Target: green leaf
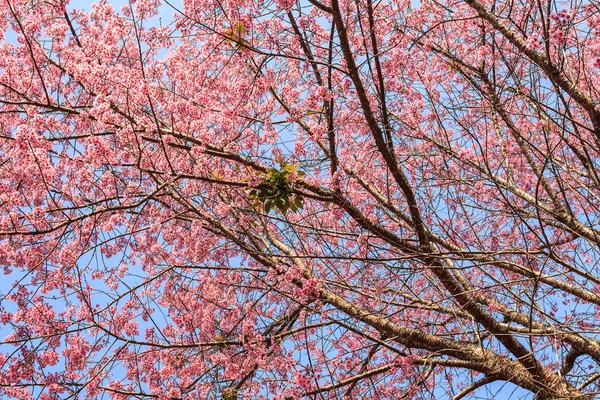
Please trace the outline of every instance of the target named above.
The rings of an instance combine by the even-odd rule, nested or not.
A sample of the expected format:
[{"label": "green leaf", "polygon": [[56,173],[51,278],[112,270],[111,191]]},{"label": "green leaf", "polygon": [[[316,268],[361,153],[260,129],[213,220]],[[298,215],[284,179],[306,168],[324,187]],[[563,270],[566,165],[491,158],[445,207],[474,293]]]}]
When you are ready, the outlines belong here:
[{"label": "green leaf", "polygon": [[227,38],[226,41],[230,43],[233,43],[237,38],[235,34],[231,29],[230,31],[228,31],[224,34],[226,37]]},{"label": "green leaf", "polygon": [[297,209],[303,209],[303,203],[302,198],[297,196],[294,200],[294,203]]},{"label": "green leaf", "polygon": [[228,31],[224,33],[227,42],[231,43],[234,46],[238,47],[240,43],[244,44],[249,43],[242,37],[246,31],[244,27],[242,21],[235,24],[237,25],[231,27]]},{"label": "green leaf", "polygon": [[223,391],[222,396],[223,394],[223,400],[237,400],[237,393],[238,393],[237,389],[233,388],[225,388]]},{"label": "green leaf", "polygon": [[236,32],[238,36],[238,37],[242,37],[242,36],[246,31],[244,27],[242,22],[238,22],[236,25]]},{"label": "green leaf", "polygon": [[289,209],[293,212],[295,213],[298,209],[295,203],[295,201],[287,203],[289,204]]},{"label": "green leaf", "polygon": [[286,210],[285,208],[285,204],[281,198],[277,198],[275,201],[275,204],[280,211],[281,211],[284,215]]},{"label": "green leaf", "polygon": [[297,168],[294,164],[288,164],[284,166],[283,169],[291,173],[295,172]]}]

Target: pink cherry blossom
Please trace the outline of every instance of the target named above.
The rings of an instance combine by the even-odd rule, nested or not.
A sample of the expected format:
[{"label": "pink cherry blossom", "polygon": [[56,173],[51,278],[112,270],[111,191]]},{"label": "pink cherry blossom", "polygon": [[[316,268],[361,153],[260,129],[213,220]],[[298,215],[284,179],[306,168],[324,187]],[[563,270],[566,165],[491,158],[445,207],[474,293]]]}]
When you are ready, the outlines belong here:
[{"label": "pink cherry blossom", "polygon": [[464,0],[307,1],[185,0],[178,4],[159,0],[99,1],[87,8],[61,1],[8,1],[0,7],[0,261],[0,397],[10,399],[102,398],[211,399],[405,399],[532,396],[538,399],[591,399],[598,395],[600,215],[600,18],[595,1],[565,3]]}]

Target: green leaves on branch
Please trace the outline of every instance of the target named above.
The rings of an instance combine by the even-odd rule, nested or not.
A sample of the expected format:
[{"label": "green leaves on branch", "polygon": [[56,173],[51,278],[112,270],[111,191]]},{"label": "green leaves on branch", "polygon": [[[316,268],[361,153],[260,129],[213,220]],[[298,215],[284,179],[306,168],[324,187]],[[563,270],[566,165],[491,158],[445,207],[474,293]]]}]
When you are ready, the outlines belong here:
[{"label": "green leaves on branch", "polygon": [[303,208],[302,198],[296,195],[292,200],[293,189],[301,185],[295,181],[305,175],[303,171],[298,171],[296,166],[285,162],[281,162],[279,170],[275,168],[270,168],[265,172],[258,172],[264,176],[262,182],[254,189],[250,191],[249,198],[255,208],[263,208],[265,213],[269,213],[273,209],[277,208],[284,216],[289,209],[293,212]]},{"label": "green leaves on branch", "polygon": [[225,388],[223,391],[222,396],[223,394],[223,400],[237,400],[238,398],[237,393],[238,395],[238,390],[234,388]]},{"label": "green leaves on branch", "polygon": [[243,26],[242,22],[238,22],[227,31],[225,33],[226,40],[236,48],[242,45],[247,45],[249,42],[243,37],[246,31],[245,27]]}]

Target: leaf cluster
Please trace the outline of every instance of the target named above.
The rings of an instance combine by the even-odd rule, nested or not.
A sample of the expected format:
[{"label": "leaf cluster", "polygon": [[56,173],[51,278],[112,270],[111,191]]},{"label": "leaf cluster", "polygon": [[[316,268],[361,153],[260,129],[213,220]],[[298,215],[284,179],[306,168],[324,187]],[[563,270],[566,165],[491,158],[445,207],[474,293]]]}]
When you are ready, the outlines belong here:
[{"label": "leaf cluster", "polygon": [[284,162],[280,162],[280,169],[270,168],[265,172],[261,172],[264,176],[262,181],[257,188],[250,191],[249,198],[255,208],[263,208],[265,213],[269,213],[272,209],[276,208],[284,215],[289,209],[293,212],[303,208],[303,202],[301,197],[296,196],[292,199],[291,197],[294,189],[300,187],[301,184],[290,180],[290,175],[295,174],[299,179],[306,174],[302,171],[298,171],[296,165]]},{"label": "leaf cluster", "polygon": [[246,30],[242,22],[238,22],[228,30],[225,34],[227,42],[231,43],[236,48],[242,45],[247,45],[248,41],[243,37],[246,32]]},{"label": "leaf cluster", "polygon": [[223,400],[237,400],[238,398],[238,390],[234,388],[225,388],[223,391],[222,396],[223,394]]}]

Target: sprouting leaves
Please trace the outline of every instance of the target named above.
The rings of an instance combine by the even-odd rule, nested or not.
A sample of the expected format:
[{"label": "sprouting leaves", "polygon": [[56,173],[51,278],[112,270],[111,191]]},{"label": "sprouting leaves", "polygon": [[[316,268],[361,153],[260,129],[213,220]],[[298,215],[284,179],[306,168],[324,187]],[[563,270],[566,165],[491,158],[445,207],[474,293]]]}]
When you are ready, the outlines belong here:
[{"label": "sprouting leaves", "polygon": [[323,107],[319,107],[319,108],[312,110],[314,109],[310,109],[308,110],[306,115],[309,116],[314,115],[318,115],[322,113],[323,111]]},{"label": "sprouting leaves", "polygon": [[225,32],[227,42],[231,43],[236,48],[242,45],[247,45],[248,41],[243,37],[246,32],[246,30],[242,22],[238,22],[233,26],[229,30]]},{"label": "sprouting leaves", "polygon": [[223,400],[237,400],[238,396],[237,397],[238,391],[238,390],[234,388],[225,388],[223,391],[222,396],[223,394]]},{"label": "sprouting leaves", "polygon": [[286,214],[288,210],[295,212],[303,207],[303,203],[302,198],[298,196],[292,198],[293,190],[301,185],[295,180],[305,175],[304,171],[298,171],[296,165],[281,161],[279,170],[275,168],[269,168],[266,173],[262,173],[264,176],[263,181],[254,189],[250,191],[249,198],[255,208],[263,207],[265,214],[276,208],[283,214]]}]

